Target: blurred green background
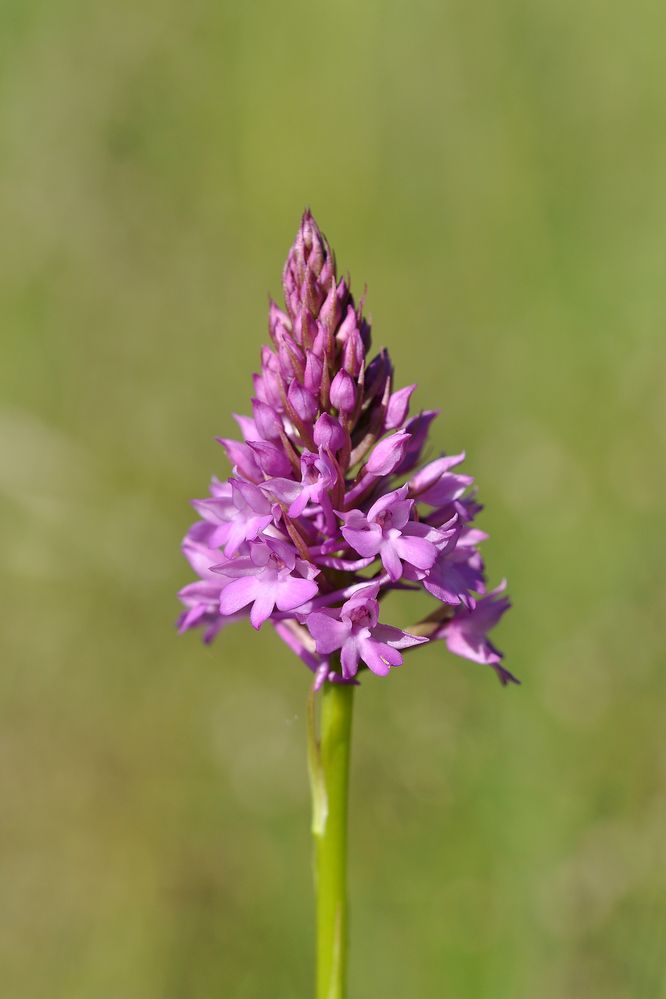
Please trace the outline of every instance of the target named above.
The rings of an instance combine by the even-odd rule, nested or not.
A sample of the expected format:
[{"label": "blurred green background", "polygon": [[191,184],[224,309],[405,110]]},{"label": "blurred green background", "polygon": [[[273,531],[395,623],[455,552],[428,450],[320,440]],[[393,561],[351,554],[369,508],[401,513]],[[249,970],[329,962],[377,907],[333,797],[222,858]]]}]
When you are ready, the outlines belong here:
[{"label": "blurred green background", "polygon": [[174,632],[177,588],[192,578],[178,545],[193,516],[188,504],[226,464],[213,436],[233,431],[231,411],[247,412],[251,374],[266,336],[266,293],[279,294],[282,264],[305,204],[311,206],[359,292],[367,281],[376,344],[390,346],[401,384],[419,382],[416,406],[442,406],[434,444],[449,451],[464,448],[481,490],[491,580],[507,575],[515,607],[496,635],[523,687],[501,690],[492,673],[435,648],[415,654],[385,681],[366,678],[357,698],[353,775],[351,997],[486,999],[650,999],[664,995],[666,772],[664,739],[664,556],[666,121],[663,4],[410,2],[274,3],[3,0],[0,13],[0,304],[2,326],[0,499],[3,582],[0,756],[0,978],[6,999],[300,999],[311,994],[313,939],[304,714],[308,675],[272,633],[230,628],[210,650]]}]

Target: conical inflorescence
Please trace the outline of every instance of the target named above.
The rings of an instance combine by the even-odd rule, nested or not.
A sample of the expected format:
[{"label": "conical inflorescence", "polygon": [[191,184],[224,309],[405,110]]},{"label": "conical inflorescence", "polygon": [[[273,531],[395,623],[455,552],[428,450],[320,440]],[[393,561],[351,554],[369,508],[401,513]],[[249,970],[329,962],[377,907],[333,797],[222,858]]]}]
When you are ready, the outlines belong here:
[{"label": "conical inflorescence", "polygon": [[[510,605],[502,585],[488,592],[479,545],[487,536],[472,525],[481,507],[470,489],[473,480],[458,469],[465,455],[443,455],[422,465],[421,459],[436,410],[408,416],[414,385],[395,389],[393,367],[385,348],[372,357],[370,328],[345,279],[338,279],[334,255],[310,213],[305,213],[283,272],[284,310],[271,301],[269,312],[270,347],[262,347],[260,372],[253,376],[252,416],[235,416],[243,440],[219,439],[233,468],[227,481],[212,480],[209,497],[192,502],[200,518],[187,532],[182,549],[199,578],[178,594],[185,608],[179,623],[181,631],[200,626],[209,642],[227,622],[248,618],[256,629],[269,620],[279,635],[316,675],[316,681],[352,682],[362,668],[383,676],[403,662],[403,649],[443,639],[451,652],[494,668],[502,683],[517,682],[486,635]],[[437,602],[432,614],[407,631],[381,620],[381,597],[392,589],[413,590],[424,588]]]}]

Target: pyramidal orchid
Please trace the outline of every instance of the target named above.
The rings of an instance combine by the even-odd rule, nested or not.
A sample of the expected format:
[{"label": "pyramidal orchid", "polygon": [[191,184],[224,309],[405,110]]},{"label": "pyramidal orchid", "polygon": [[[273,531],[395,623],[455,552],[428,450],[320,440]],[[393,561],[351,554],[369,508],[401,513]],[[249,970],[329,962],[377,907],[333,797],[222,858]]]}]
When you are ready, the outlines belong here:
[{"label": "pyramidal orchid", "polygon": [[[472,524],[479,511],[470,476],[459,471],[464,455],[441,455],[424,462],[430,427],[438,412],[430,410],[408,415],[415,385],[395,388],[393,366],[385,348],[372,354],[370,327],[345,278],[338,278],[334,254],[309,211],[305,212],[283,271],[284,308],[270,302],[268,322],[270,345],[262,348],[260,370],[254,376],[250,415],[235,415],[242,439],[219,438],[232,468],[226,483],[213,478],[208,497],[192,501],[199,518],[184,538],[183,551],[198,578],[178,594],[185,608],[178,623],[181,631],[200,627],[209,643],[226,624],[247,619],[255,629],[268,624],[313,673],[309,757],[313,794],[317,889],[317,997],[340,999],[344,994],[347,928],[345,875],[347,778],[352,692],[364,672],[383,677],[403,663],[406,650],[442,641],[455,654],[492,668],[503,685],[516,682],[487,636],[510,605],[501,585],[488,592],[480,544],[487,536]],[[382,618],[382,598],[392,590],[426,591],[435,601],[432,614],[406,628]],[[323,689],[319,737],[315,732],[314,693]]]}]

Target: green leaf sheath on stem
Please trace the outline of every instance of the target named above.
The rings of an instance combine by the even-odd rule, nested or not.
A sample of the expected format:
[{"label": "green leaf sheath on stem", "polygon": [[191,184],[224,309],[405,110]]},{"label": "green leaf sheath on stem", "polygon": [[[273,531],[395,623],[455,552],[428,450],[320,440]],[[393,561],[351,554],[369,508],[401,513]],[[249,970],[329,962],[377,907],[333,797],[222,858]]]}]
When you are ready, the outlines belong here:
[{"label": "green leaf sheath on stem", "polygon": [[320,736],[316,735],[316,711],[314,690],[309,696],[308,759],[313,807],[312,822],[316,903],[316,999],[345,999],[348,934],[348,910],[346,877],[347,855],[347,818],[351,728],[354,686],[342,684],[333,684],[326,682],[321,695]]}]

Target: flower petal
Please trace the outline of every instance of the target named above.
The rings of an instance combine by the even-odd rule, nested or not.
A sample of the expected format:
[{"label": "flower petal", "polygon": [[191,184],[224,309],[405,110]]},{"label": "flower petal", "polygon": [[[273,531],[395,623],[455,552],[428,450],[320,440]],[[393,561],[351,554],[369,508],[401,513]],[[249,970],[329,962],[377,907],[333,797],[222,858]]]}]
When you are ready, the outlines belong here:
[{"label": "flower petal", "polygon": [[384,643],[370,638],[359,640],[361,658],[376,675],[387,675],[392,666],[400,666],[404,659],[398,650]]},{"label": "flower petal", "polygon": [[372,630],[372,637],[383,643],[385,643],[396,649],[408,648],[414,646],[425,643],[430,640],[426,637],[412,635],[392,626],[379,624]]},{"label": "flower petal", "polygon": [[318,592],[318,587],[315,581],[289,575],[277,581],[275,601],[280,611],[289,611],[295,609],[314,597]]},{"label": "flower petal", "polygon": [[225,586],[220,595],[220,614],[227,615],[236,612],[255,600],[258,590],[262,585],[256,575],[235,578]]},{"label": "flower petal", "polygon": [[402,564],[392,541],[384,541],[381,546],[380,551],[380,556],[384,567],[393,582],[397,581],[402,576]]},{"label": "flower petal", "polygon": [[461,463],[465,458],[465,452],[461,452],[460,454],[441,457],[428,463],[415,474],[409,484],[411,495],[417,495],[429,488],[440,479],[443,474],[449,472],[451,468]]},{"label": "flower petal", "polygon": [[418,495],[418,502],[435,507],[441,506],[462,496],[464,492],[474,481],[471,476],[446,473],[433,485]]},{"label": "flower petal", "polygon": [[275,579],[269,578],[260,580],[256,590],[256,598],[250,612],[250,621],[255,629],[259,629],[266,619],[267,620],[273,612],[276,600],[277,585]]},{"label": "flower petal", "polygon": [[341,655],[342,674],[345,679],[349,679],[356,675],[358,669],[359,655],[357,640],[351,635],[342,646]]},{"label": "flower petal", "polygon": [[306,621],[307,626],[316,643],[316,648],[319,653],[328,654],[342,647],[351,632],[351,624],[347,621],[341,621],[331,616],[332,612],[314,612],[309,615]]},{"label": "flower petal", "polygon": [[413,501],[406,499],[407,495],[407,484],[381,496],[370,508],[367,515],[369,522],[377,519],[378,514],[388,509],[392,512],[396,509],[402,511],[401,503],[405,502],[408,504],[407,509],[408,513],[413,505]]},{"label": "flower petal", "polygon": [[438,551],[433,544],[423,538],[402,535],[393,540],[393,546],[399,558],[423,570],[428,569],[433,565],[438,555]]},{"label": "flower petal", "polygon": [[363,518],[364,522],[363,526],[342,526],[341,532],[346,541],[357,553],[363,557],[375,556],[379,551],[382,545],[382,532],[381,527],[377,524],[370,524]]}]

